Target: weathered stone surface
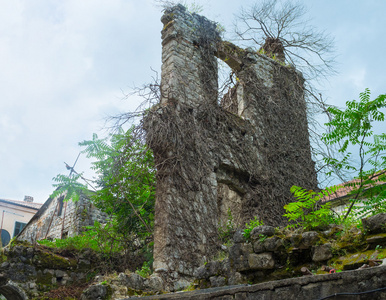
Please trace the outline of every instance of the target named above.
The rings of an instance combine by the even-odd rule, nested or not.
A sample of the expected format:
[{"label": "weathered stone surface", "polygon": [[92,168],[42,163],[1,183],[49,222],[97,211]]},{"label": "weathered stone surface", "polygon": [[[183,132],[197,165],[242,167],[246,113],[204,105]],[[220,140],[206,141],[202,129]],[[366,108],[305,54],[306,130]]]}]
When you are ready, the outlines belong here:
[{"label": "weathered stone surface", "polygon": [[124,273],[119,273],[117,278],[120,283],[121,284],[127,286],[128,284],[128,275],[127,275]]},{"label": "weathered stone surface", "polygon": [[[96,208],[94,204],[86,197],[81,196],[78,201],[71,201],[63,202],[63,197],[59,196],[53,199],[49,198],[42,207],[23,230],[17,238],[20,241],[26,241],[32,244],[38,236],[38,239],[48,238],[53,239],[57,238],[59,239],[80,234],[84,230],[84,226],[94,225],[94,221],[98,221],[102,223],[106,222],[107,215]],[[28,250],[32,252],[23,254],[27,259],[33,256],[33,250]],[[65,210],[65,218],[63,218],[64,214]]]},{"label": "weathered stone surface", "polygon": [[[304,81],[300,73],[254,51],[241,49],[231,43],[221,42],[214,23],[199,15],[188,13],[182,5],[166,9],[161,20],[164,26],[162,33],[162,46],[161,102],[149,112],[144,120],[144,128],[147,132],[147,142],[154,153],[158,171],[155,214],[154,270],[161,270],[172,281],[180,277],[190,277],[199,266],[217,251],[219,244],[217,232],[218,224],[226,224],[227,212],[231,211],[233,219],[239,227],[257,215],[265,224],[277,226],[283,222],[283,205],[293,200],[289,188],[294,184],[310,188],[317,186],[314,164],[311,159],[303,85]],[[240,80],[233,90],[233,96],[218,104],[217,56],[227,62]],[[274,227],[263,227],[256,230],[256,238],[260,234],[270,237],[274,234]],[[247,258],[229,261],[241,270]],[[245,242],[239,231],[233,238],[236,244]],[[266,245],[270,249],[275,248],[273,244]]]},{"label": "weathered stone surface", "polygon": [[229,253],[229,258],[230,264],[233,269],[237,271],[241,271],[248,270],[249,267],[248,258],[251,253],[253,253],[252,245],[248,244],[235,244],[230,248]]},{"label": "weathered stone surface", "polygon": [[222,265],[220,261],[212,261],[196,269],[195,273],[194,274],[195,278],[200,279],[209,279],[209,277],[215,276],[221,273],[222,271]]},{"label": "weathered stone surface", "polygon": [[343,265],[343,270],[353,270],[363,266],[365,264],[369,264],[369,260],[374,260],[377,258],[377,254],[376,252],[372,254],[374,255],[368,255],[364,253],[358,253],[354,254],[349,257],[344,259],[344,261],[342,261]]},{"label": "weathered stone surface", "polygon": [[364,229],[370,233],[373,233],[386,232],[386,213],[382,213],[366,218],[362,219],[362,222]]},{"label": "weathered stone surface", "polygon": [[226,276],[229,277],[229,275],[231,272],[231,268],[229,259],[228,258],[221,261],[221,274]]},{"label": "weathered stone surface", "polygon": [[105,285],[97,284],[98,285],[93,285],[86,289],[81,296],[80,300],[106,300],[107,298],[107,288]]},{"label": "weathered stone surface", "polygon": [[212,287],[217,287],[224,286],[226,285],[226,281],[225,277],[219,276],[213,276],[209,278],[211,286]]},{"label": "weathered stone surface", "polygon": [[232,274],[231,275],[228,279],[228,285],[235,285],[242,284],[244,282],[244,278],[242,274],[238,272],[236,272]]},{"label": "weathered stone surface", "polygon": [[374,248],[379,245],[379,246],[386,247],[386,233],[379,233],[381,234],[376,234],[368,237],[367,236],[366,241],[370,246],[370,247]]},{"label": "weathered stone surface", "polygon": [[272,253],[266,253],[256,254],[254,253],[249,255],[248,259],[249,267],[252,270],[260,270],[273,269],[275,265],[275,262],[272,256]]},{"label": "weathered stone surface", "polygon": [[151,291],[160,291],[164,290],[164,284],[162,278],[158,277],[160,276],[153,275],[149,278],[148,282],[149,288]]},{"label": "weathered stone surface", "polygon": [[265,238],[257,240],[253,243],[253,248],[255,253],[272,252],[278,251],[278,250],[283,248],[284,246],[284,241],[278,237],[273,237],[269,238]]},{"label": "weathered stone surface", "polygon": [[275,233],[275,229],[273,226],[264,225],[260,226],[254,227],[250,234],[252,240],[254,241],[259,239],[262,237],[269,237],[274,235]]},{"label": "weathered stone surface", "polygon": [[141,290],[145,288],[145,278],[135,273],[129,273],[131,274],[127,276],[126,281],[127,286],[133,289],[137,290]]},{"label": "weathered stone surface", "polygon": [[[332,274],[313,276],[306,276],[263,283],[252,285],[244,285],[220,287],[175,294],[161,295],[140,298],[152,300],[159,299],[178,299],[201,300],[240,299],[245,299],[244,296],[248,295],[247,299],[292,299],[301,300],[331,298],[332,295],[342,293],[362,293],[367,291],[380,289],[379,291],[367,295],[370,297],[363,299],[385,299],[386,293],[383,289],[386,281],[386,266],[382,266],[360,270],[349,271]],[[350,294],[348,299],[355,299]]]},{"label": "weathered stone surface", "polygon": [[173,284],[173,291],[179,291],[184,289],[188,287],[189,287],[190,283],[191,282],[184,279],[182,279],[175,281]]},{"label": "weathered stone surface", "polygon": [[253,249],[255,253],[262,253],[266,251],[264,245],[264,243],[259,240],[258,240],[253,243]]},{"label": "weathered stone surface", "polygon": [[316,262],[326,261],[332,257],[332,249],[331,244],[326,243],[328,244],[319,245],[314,247],[313,252],[312,260]]},{"label": "weathered stone surface", "polygon": [[194,277],[197,279],[208,279],[210,277],[208,269],[207,270],[206,265],[204,265],[196,269],[194,273]]},{"label": "weathered stone surface", "polygon": [[245,236],[244,238],[243,231],[240,229],[236,230],[236,231],[233,236],[233,242],[236,243],[245,243],[246,241]]},{"label": "weathered stone surface", "polygon": [[301,235],[302,237],[300,248],[307,249],[313,246],[320,238],[318,233],[314,231],[307,231],[309,232],[305,232]]}]

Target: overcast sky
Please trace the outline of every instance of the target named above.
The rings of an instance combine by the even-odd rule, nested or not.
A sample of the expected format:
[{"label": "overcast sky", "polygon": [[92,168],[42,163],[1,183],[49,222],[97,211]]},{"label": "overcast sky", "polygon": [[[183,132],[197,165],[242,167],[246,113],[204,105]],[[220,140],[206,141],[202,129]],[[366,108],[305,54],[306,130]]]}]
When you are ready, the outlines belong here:
[{"label": "overcast sky", "polygon": [[[122,100],[124,93],[130,92],[130,88],[150,81],[153,74],[150,68],[160,71],[161,57],[161,8],[155,5],[153,0],[0,0],[0,183],[0,199],[22,200],[25,195],[33,196],[36,202],[45,202],[52,191],[52,178],[59,173],[67,173],[62,162],[73,163],[79,152],[78,142],[91,138],[94,132],[101,136],[106,135],[104,119],[108,116],[134,109],[138,104],[138,99]],[[339,73],[322,86],[324,97],[331,103],[342,106],[348,100],[357,99],[359,94],[367,87],[371,89],[373,97],[386,92],[385,60],[386,46],[386,1],[380,0],[322,0],[316,1],[305,1],[313,25],[334,36],[336,41],[337,69]],[[194,2],[204,7],[201,14],[224,25],[230,37],[232,31],[233,16],[239,9],[240,5],[248,6],[254,1],[203,0]],[[76,169],[88,173],[87,159],[81,156]]]}]

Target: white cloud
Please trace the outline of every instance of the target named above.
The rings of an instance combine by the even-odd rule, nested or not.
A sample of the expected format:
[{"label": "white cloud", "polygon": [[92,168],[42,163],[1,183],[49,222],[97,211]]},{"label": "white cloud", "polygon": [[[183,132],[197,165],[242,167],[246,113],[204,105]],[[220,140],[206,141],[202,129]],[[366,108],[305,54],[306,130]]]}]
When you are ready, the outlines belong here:
[{"label": "white cloud", "polygon": [[[93,132],[98,132],[104,124],[103,118],[107,115],[132,110],[138,102],[138,98],[130,102],[118,100],[122,98],[121,89],[126,92],[133,86],[149,81],[152,74],[151,67],[159,71],[161,59],[160,19],[161,13],[151,0],[142,1],[130,0],[33,0],[0,0],[0,135],[2,144],[0,148],[0,164],[2,172],[0,180],[0,197],[22,200],[25,194],[29,194],[39,201],[45,201],[52,190],[52,177],[64,170],[63,160],[72,164],[80,150],[77,145],[79,141],[91,138]],[[377,11],[364,10],[362,1],[350,6],[352,16],[342,13],[347,11],[347,6],[331,0],[321,1],[309,1],[315,5],[312,17],[332,32],[338,34],[337,46],[341,49],[341,75],[335,78],[326,89],[332,101],[348,100],[356,97],[363,87],[376,86],[374,94],[381,94],[380,89],[384,87],[384,64],[381,56],[386,50],[381,38],[385,35],[385,21],[379,17],[385,5],[381,7],[374,2]],[[219,20],[230,32],[233,15],[239,5],[236,1],[213,0],[195,1],[204,6],[204,14],[210,18]],[[81,158],[78,165],[80,171],[87,168],[86,160]],[[252,4],[252,0],[242,2]],[[360,13],[365,15],[358,19]]]}]

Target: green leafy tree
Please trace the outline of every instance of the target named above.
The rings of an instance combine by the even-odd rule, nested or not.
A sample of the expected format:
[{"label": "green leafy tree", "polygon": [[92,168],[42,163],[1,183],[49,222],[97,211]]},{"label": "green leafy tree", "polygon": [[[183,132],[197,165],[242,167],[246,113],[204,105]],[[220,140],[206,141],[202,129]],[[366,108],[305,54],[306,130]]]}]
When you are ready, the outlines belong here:
[{"label": "green leafy tree", "polygon": [[80,142],[79,145],[86,148],[82,151],[89,158],[96,159],[91,165],[98,177],[96,181],[97,187],[97,191],[93,194],[92,199],[96,206],[106,213],[115,217],[120,225],[120,232],[133,233],[139,236],[143,237],[151,235],[153,230],[154,214],[155,188],[155,172],[153,156],[152,152],[140,140],[133,138],[133,128],[125,132],[121,131],[115,134],[111,134],[108,138],[100,139],[95,133],[92,140]]},{"label": "green leafy tree", "polygon": [[[67,176],[60,174],[54,178],[56,190],[50,197],[66,194],[66,199],[78,200],[80,193],[89,198],[99,208],[116,221],[119,226],[114,226],[119,234],[124,233],[129,236],[134,235],[143,238],[151,235],[153,230],[155,193],[155,173],[154,162],[152,153],[141,140],[134,138],[133,127],[126,132],[122,130],[105,138],[101,139],[94,133],[92,140],[80,142],[79,145],[85,149],[81,152],[93,160],[92,167],[96,174],[96,179],[91,182],[71,168],[71,175]],[[79,179],[83,179],[85,183],[81,183]]]},{"label": "green leafy tree", "polygon": [[[345,220],[354,210],[356,215],[362,216],[379,213],[386,210],[386,188],[382,183],[386,183],[386,133],[374,134],[373,128],[375,123],[384,122],[385,116],[381,109],[386,107],[386,95],[381,95],[372,101],[370,98],[370,90],[367,89],[359,95],[359,101],[354,100],[346,102],[346,109],[342,110],[335,107],[330,107],[329,111],[333,117],[330,122],[326,123],[332,130],[328,133],[323,135],[323,140],[330,145],[340,145],[339,152],[343,154],[343,158],[339,160],[329,157],[324,158],[326,162],[338,170],[354,171],[357,175],[356,180],[346,185],[353,188],[350,197],[351,202],[344,217]],[[349,151],[353,149],[357,150],[356,155]],[[354,206],[361,200],[362,206]],[[359,163],[355,163],[356,158],[359,158]]]}]

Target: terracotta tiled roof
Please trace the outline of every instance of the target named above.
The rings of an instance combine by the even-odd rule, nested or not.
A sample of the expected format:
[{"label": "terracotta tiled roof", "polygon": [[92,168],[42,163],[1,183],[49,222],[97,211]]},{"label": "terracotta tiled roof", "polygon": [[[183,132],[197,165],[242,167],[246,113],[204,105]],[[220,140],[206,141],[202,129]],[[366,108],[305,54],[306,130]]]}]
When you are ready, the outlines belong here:
[{"label": "terracotta tiled roof", "polygon": [[[322,198],[321,201],[324,202],[340,199],[344,198],[345,197],[352,191],[356,188],[358,188],[360,184],[360,179],[355,179],[342,183],[336,186],[340,187],[336,192],[331,194],[328,196]],[[378,185],[382,185],[386,184],[386,181],[380,181],[375,183]],[[382,174],[384,174],[383,171]],[[373,178],[376,179],[376,178],[377,177]]]},{"label": "terracotta tiled roof", "polygon": [[28,202],[24,201],[14,200],[4,199],[0,199],[0,202],[13,204],[16,205],[30,208],[38,210],[40,209],[40,207],[44,204],[40,203]]}]

